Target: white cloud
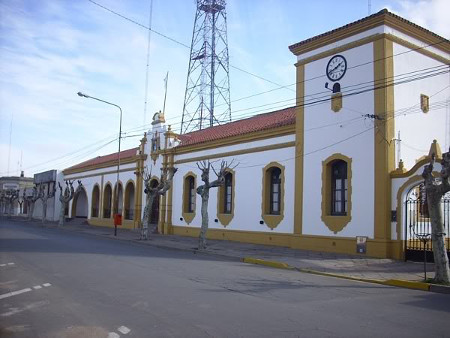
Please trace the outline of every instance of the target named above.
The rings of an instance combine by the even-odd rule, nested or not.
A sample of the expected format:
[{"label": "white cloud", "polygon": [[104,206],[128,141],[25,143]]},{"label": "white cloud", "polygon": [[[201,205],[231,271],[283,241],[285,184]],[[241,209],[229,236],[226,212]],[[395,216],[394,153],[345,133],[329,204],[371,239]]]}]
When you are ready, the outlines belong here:
[{"label": "white cloud", "polygon": [[449,21],[450,5],[450,1],[446,0],[422,0],[418,1],[406,0],[402,0],[394,4],[392,10],[389,5],[387,7],[394,12],[418,25],[428,29],[448,39],[450,36],[450,25]]}]

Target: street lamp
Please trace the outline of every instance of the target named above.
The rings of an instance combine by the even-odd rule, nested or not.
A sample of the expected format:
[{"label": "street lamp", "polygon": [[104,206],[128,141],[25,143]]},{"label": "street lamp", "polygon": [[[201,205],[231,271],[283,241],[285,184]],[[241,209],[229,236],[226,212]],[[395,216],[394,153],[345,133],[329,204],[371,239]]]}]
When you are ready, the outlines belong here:
[{"label": "street lamp", "polygon": [[[114,215],[114,225],[115,227],[114,232],[114,236],[117,236],[117,226],[119,222],[119,176],[120,162],[121,140],[122,115],[122,110],[120,106],[116,104],[107,101],[78,92],[77,95],[81,97],[93,99],[119,108],[120,112],[119,136],[118,151],[118,155],[117,176],[117,186],[116,190],[117,210],[117,215]],[[121,218],[120,220],[120,225],[121,223]],[[114,210],[114,206],[113,204],[113,208]]]}]

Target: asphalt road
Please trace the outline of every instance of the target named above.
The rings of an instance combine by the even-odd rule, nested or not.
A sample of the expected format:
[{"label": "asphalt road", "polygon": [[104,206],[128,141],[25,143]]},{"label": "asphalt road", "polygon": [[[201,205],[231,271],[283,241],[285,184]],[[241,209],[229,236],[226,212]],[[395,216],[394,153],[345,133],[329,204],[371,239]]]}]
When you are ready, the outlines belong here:
[{"label": "asphalt road", "polygon": [[7,221],[4,217],[0,222],[0,337],[238,337],[450,337],[450,296],[446,295],[338,279],[221,260],[215,257],[162,249],[56,229],[40,228],[39,223],[25,224]]}]

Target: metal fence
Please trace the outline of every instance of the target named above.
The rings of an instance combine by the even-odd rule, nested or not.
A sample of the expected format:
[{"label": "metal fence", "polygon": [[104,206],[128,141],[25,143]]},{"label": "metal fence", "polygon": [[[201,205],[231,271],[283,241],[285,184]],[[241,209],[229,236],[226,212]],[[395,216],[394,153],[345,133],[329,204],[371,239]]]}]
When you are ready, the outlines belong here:
[{"label": "metal fence", "polygon": [[[424,260],[424,255],[426,255],[426,261],[433,262],[432,244],[431,235],[432,231],[431,220],[429,216],[427,203],[420,193],[416,194],[413,193],[409,195],[405,203],[406,214],[405,235],[405,260],[422,261]],[[450,258],[450,194],[446,194],[441,201],[441,209],[443,221],[447,253]]]}]

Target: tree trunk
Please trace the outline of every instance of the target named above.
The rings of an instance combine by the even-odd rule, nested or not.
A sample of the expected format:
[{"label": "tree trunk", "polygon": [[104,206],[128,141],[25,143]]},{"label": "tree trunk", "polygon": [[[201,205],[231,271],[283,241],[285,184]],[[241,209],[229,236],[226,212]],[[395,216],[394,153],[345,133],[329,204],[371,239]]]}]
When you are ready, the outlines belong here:
[{"label": "tree trunk", "polygon": [[63,201],[61,201],[61,205],[59,221],[58,225],[61,226],[65,225],[64,224],[65,216],[65,209],[66,203]]},{"label": "tree trunk", "polygon": [[42,221],[43,225],[45,223],[47,210],[47,199],[45,198],[43,198],[43,206]]},{"label": "tree trunk", "polygon": [[201,210],[202,218],[202,223],[200,232],[199,237],[199,243],[198,248],[199,250],[206,249],[206,235],[208,228],[209,217],[208,216],[208,206],[209,194],[209,190],[210,189],[205,186],[201,194],[202,202]]},{"label": "tree trunk", "polygon": [[144,209],[144,214],[143,218],[141,235],[141,239],[148,239],[148,230],[150,226],[151,216],[151,210],[153,203],[156,194],[152,192],[150,193],[149,193],[145,208]]},{"label": "tree trunk", "polygon": [[30,201],[29,206],[29,211],[28,218],[30,222],[32,220],[32,216],[34,212],[34,202]]},{"label": "tree trunk", "polygon": [[13,207],[14,203],[15,202],[11,201],[9,207],[9,216],[11,217],[13,214]]},{"label": "tree trunk", "polygon": [[434,188],[427,187],[427,199],[429,215],[431,220],[432,232],[431,238],[432,238],[434,262],[435,264],[435,281],[441,283],[450,283],[450,277],[449,262],[445,242],[445,231],[442,218],[441,203],[441,199],[442,195]]}]

